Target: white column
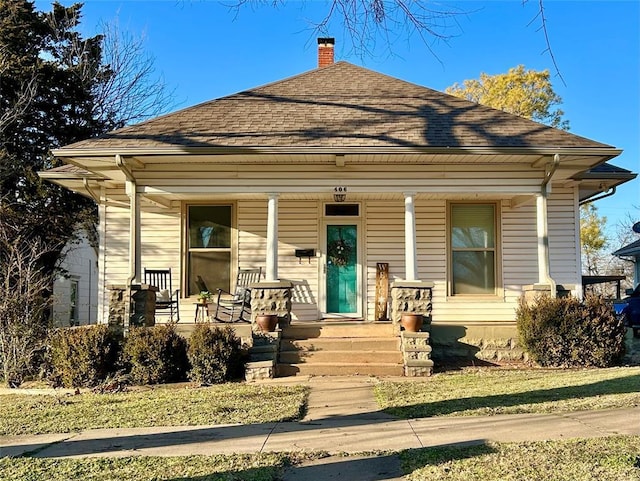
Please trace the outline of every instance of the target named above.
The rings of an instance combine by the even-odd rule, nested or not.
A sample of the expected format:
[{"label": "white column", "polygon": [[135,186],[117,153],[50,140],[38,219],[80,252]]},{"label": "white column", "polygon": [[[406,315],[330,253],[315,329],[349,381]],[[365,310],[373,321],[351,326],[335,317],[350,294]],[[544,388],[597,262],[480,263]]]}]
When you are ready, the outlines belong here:
[{"label": "white column", "polygon": [[413,281],[418,280],[417,271],[418,273],[417,264],[416,233],[414,198],[415,193],[404,193],[405,199],[405,259],[406,279],[404,280]]},{"label": "white column", "polygon": [[266,277],[266,281],[274,281],[278,280],[278,194],[269,194],[268,201],[267,237]]},{"label": "white column", "polygon": [[130,279],[132,283],[141,283],[141,246],[140,223],[140,206],[139,195],[137,191],[137,184],[133,181],[126,181],[126,191],[130,199],[130,231],[129,254],[129,269]]},{"label": "white column", "polygon": [[541,284],[547,284],[551,286],[551,294],[555,297],[556,288],[555,283],[550,275],[549,239],[548,230],[547,197],[546,189],[536,197],[537,230],[538,264],[539,278],[538,282]]}]

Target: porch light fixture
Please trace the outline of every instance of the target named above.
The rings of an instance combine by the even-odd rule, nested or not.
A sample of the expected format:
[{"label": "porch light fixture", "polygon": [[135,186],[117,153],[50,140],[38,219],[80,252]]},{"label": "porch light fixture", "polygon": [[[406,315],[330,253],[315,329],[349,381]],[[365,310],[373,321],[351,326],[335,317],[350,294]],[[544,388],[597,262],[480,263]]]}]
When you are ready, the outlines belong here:
[{"label": "porch light fixture", "polygon": [[340,186],[334,188],[334,193],[333,197],[335,202],[344,202],[346,199],[347,188],[342,186]]}]

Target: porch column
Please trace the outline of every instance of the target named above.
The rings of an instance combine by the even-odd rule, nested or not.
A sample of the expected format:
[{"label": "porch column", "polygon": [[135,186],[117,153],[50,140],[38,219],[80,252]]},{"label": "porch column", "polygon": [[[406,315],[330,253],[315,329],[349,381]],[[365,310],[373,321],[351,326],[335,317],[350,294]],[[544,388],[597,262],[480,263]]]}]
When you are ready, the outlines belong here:
[{"label": "porch column", "polygon": [[556,296],[556,285],[550,275],[549,241],[548,226],[547,199],[548,196],[546,188],[543,187],[542,191],[536,198],[537,227],[538,265],[539,277],[538,284],[548,284],[551,288],[551,295]]},{"label": "porch column", "polygon": [[416,231],[415,214],[414,199],[415,193],[404,193],[405,201],[405,262],[406,276],[405,280],[412,281],[418,280],[417,256],[416,241]]},{"label": "porch column", "polygon": [[267,237],[266,278],[266,282],[278,280],[278,194],[269,194],[268,201]]},{"label": "porch column", "polygon": [[129,278],[132,283],[137,284],[141,283],[141,246],[140,223],[140,202],[139,195],[137,191],[137,186],[136,181],[126,180],[126,192],[130,199],[130,231],[129,254]]}]

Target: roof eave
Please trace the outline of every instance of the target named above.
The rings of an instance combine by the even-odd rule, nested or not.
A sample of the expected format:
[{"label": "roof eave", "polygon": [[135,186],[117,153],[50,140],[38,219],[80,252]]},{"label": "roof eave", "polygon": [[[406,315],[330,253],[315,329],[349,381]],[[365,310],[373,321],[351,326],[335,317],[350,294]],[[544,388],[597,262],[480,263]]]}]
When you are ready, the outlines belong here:
[{"label": "roof eave", "polygon": [[382,147],[377,146],[367,147],[323,147],[263,146],[247,147],[213,146],[201,147],[169,146],[167,147],[141,148],[63,148],[52,150],[53,155],[60,158],[81,157],[100,157],[120,155],[125,156],[191,154],[207,154],[214,155],[219,154],[319,154],[391,154],[395,153],[464,154],[490,155],[494,154],[511,155],[525,154],[536,155],[572,155],[601,156],[605,162],[621,154],[622,150],[610,146],[596,147],[480,147],[473,146],[437,147],[412,146]]}]

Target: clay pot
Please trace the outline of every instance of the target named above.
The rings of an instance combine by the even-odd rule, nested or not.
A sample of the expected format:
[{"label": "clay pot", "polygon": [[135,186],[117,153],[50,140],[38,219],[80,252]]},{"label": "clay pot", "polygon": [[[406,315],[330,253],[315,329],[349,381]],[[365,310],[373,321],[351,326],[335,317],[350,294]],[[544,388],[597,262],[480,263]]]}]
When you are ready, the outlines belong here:
[{"label": "clay pot", "polygon": [[401,324],[404,329],[409,332],[419,332],[421,329],[424,322],[424,315],[417,313],[403,313],[401,317]]},{"label": "clay pot", "polygon": [[274,332],[278,323],[278,319],[277,315],[267,314],[257,314],[256,317],[256,323],[262,332]]}]

